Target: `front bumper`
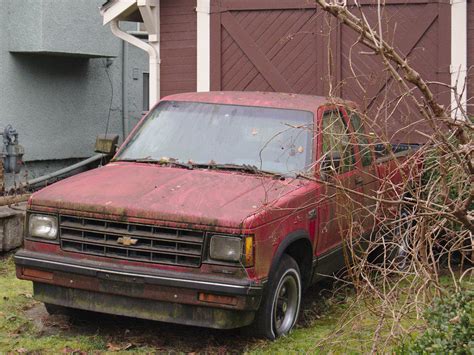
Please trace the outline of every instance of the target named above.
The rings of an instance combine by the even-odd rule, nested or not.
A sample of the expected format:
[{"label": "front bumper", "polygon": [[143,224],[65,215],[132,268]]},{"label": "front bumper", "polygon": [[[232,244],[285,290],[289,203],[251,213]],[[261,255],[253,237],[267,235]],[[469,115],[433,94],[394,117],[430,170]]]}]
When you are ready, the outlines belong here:
[{"label": "front bumper", "polygon": [[[208,275],[200,275],[199,279],[194,275],[137,267],[124,267],[118,264],[112,264],[82,259],[77,259],[22,250],[14,256],[18,278],[33,281],[35,298],[43,302],[75,308],[107,313],[182,324],[224,329],[236,328],[250,324],[260,303],[262,292],[262,286],[254,286],[250,280],[231,280],[231,282]],[[201,293],[222,296],[227,302],[211,303],[198,299]]]}]

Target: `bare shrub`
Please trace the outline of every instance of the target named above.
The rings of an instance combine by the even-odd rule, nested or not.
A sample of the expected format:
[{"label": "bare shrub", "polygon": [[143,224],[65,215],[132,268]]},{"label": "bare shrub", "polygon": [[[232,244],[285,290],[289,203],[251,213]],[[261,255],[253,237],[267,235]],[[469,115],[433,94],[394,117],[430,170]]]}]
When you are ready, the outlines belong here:
[{"label": "bare shrub", "polygon": [[[448,291],[440,282],[440,274],[450,274],[455,292],[461,290],[464,280],[472,276],[474,217],[474,188],[472,184],[474,173],[473,145],[474,126],[463,105],[466,93],[448,83],[436,83],[425,80],[403,55],[382,34],[383,20],[383,3],[374,1],[378,14],[378,23],[369,23],[362,7],[355,0],[350,7],[345,1],[327,0],[314,0],[327,14],[352,30],[358,36],[354,46],[363,44],[368,52],[356,54],[377,56],[391,82],[380,95],[378,106],[369,115],[365,112],[356,112],[372,133],[360,137],[359,142],[343,142],[348,150],[356,146],[361,150],[367,149],[376,150],[380,165],[389,161],[396,166],[392,173],[401,175],[401,183],[394,184],[393,176],[385,175],[378,190],[370,192],[355,189],[329,177],[314,178],[314,174],[301,174],[305,178],[324,184],[327,191],[334,191],[326,197],[336,199],[340,232],[344,236],[349,278],[357,292],[359,302],[368,302],[366,310],[378,316],[379,323],[373,337],[372,352],[380,351],[392,340],[410,333],[412,329],[404,320],[412,318],[419,319],[435,297],[444,297]],[[417,130],[420,124],[426,128],[416,132],[425,139],[422,146],[391,145],[394,134]],[[403,110],[412,120],[400,124],[397,132],[388,132],[386,125],[396,110]],[[450,107],[443,106],[433,91],[434,85],[453,93],[454,101]],[[357,242],[364,224],[372,221],[375,227],[362,248]],[[323,155],[315,168],[321,170],[326,156]],[[414,151],[400,160],[406,147]],[[336,146],[338,137],[332,130]],[[333,81],[332,88],[341,84]],[[340,328],[347,328],[347,324],[342,324]],[[333,58],[329,48],[328,57]]]}]

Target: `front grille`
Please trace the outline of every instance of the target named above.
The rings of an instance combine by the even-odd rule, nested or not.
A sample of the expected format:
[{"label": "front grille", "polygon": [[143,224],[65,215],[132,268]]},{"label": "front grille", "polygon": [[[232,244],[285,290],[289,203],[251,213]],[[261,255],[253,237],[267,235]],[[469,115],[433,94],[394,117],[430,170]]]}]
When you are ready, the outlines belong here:
[{"label": "front grille", "polygon": [[200,266],[205,233],[197,231],[165,228],[149,225],[144,225],[69,216],[60,216],[60,241],[62,250],[100,256],[145,262],[196,267]]}]

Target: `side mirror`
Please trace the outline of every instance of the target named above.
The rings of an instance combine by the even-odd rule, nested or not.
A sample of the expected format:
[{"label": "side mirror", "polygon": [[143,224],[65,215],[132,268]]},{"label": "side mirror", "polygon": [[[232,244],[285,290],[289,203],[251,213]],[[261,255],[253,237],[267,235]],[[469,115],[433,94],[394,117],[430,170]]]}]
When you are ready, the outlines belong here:
[{"label": "side mirror", "polygon": [[335,175],[338,171],[340,167],[341,160],[341,156],[339,152],[330,152],[326,153],[321,163],[320,172],[321,180],[325,181],[329,180],[330,177]]}]

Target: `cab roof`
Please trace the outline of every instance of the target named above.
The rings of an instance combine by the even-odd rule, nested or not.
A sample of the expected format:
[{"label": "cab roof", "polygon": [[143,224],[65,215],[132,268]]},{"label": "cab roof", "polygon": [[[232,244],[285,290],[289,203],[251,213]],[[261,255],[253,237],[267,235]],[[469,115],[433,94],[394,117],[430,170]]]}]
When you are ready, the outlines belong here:
[{"label": "cab roof", "polygon": [[330,103],[341,103],[342,100],[333,98],[329,99],[321,96],[316,96],[295,94],[264,92],[228,92],[222,91],[220,92],[186,93],[173,95],[165,97],[160,101],[173,101],[196,102],[221,104],[264,107],[287,109],[300,110],[315,112],[322,105]]}]

